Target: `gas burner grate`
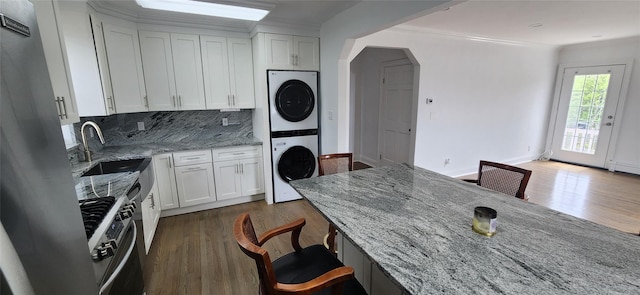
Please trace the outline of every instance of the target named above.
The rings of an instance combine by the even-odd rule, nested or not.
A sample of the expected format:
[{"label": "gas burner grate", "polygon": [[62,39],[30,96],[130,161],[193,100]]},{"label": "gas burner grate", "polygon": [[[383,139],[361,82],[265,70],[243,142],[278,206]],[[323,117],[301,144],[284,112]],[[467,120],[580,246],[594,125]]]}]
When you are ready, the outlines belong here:
[{"label": "gas burner grate", "polygon": [[115,202],[115,197],[111,196],[106,196],[108,197],[97,198],[79,201],[80,208],[84,225],[86,235],[88,240],[91,237],[111,208]]}]

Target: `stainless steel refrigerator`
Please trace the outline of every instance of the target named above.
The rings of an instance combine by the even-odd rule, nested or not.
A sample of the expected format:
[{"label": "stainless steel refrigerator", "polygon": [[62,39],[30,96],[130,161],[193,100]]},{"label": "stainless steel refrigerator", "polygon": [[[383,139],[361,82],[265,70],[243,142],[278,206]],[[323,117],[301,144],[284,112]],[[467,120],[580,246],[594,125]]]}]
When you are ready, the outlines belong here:
[{"label": "stainless steel refrigerator", "polygon": [[[2,281],[0,293],[9,294],[21,292],[9,289],[21,264],[30,286],[36,294],[94,294],[98,293],[84,229],[54,101],[54,96],[45,61],[44,53],[32,3],[26,0],[0,0],[0,12],[3,16],[3,24],[0,30],[1,59],[0,112],[0,165],[1,169],[0,218],[9,239],[3,238],[2,242],[10,242],[16,250],[18,258],[12,266],[7,258],[2,260]],[[10,252],[3,248],[2,255]]]}]

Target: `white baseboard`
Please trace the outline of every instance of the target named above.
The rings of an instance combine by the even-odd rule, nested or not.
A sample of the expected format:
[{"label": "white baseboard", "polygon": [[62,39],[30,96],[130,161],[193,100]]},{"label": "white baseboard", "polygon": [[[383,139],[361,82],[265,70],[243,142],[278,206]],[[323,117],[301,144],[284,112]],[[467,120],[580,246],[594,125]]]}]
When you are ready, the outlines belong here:
[{"label": "white baseboard", "polygon": [[366,156],[360,155],[357,161],[361,162],[370,166],[375,167],[377,166],[378,161],[372,158],[370,158]]},{"label": "white baseboard", "polygon": [[162,211],[160,217],[165,217],[178,215],[218,208],[234,205],[251,202],[253,201],[264,200],[264,194],[256,194],[258,195],[246,196],[224,200],[217,201],[209,203],[192,206],[181,208],[171,209]]},{"label": "white baseboard", "polygon": [[608,169],[613,172],[616,171],[624,172],[634,174],[640,175],[640,166],[628,163],[620,162],[616,162],[612,161],[609,165]]},{"label": "white baseboard", "polygon": [[[537,159],[538,157],[534,155],[528,155],[509,159],[501,160],[495,161],[497,160],[491,160],[493,161],[510,165],[516,165],[533,161]],[[464,176],[478,173],[478,168],[479,162],[472,167],[468,167],[460,169],[446,173],[449,177],[458,178]]]}]

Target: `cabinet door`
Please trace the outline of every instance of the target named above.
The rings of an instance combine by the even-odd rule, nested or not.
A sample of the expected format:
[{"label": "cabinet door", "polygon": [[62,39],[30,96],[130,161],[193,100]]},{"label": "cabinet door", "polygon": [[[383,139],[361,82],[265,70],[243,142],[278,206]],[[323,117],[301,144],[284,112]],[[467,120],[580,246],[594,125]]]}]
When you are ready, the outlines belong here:
[{"label": "cabinet door", "polygon": [[255,158],[251,159],[244,159],[239,162],[240,166],[240,170],[242,191],[241,195],[244,196],[253,195],[257,194],[264,193],[264,184],[262,164],[262,158]]},{"label": "cabinet door", "polygon": [[294,68],[300,70],[319,70],[319,39],[317,38],[309,37],[293,36],[293,43]]},{"label": "cabinet door", "polygon": [[47,65],[54,94],[53,98],[55,102],[61,124],[64,125],[79,122],[79,117],[77,112],[77,108],[73,94],[73,90],[64,41],[62,24],[58,23],[56,19],[60,17],[60,12],[55,1],[35,1],[36,14]]},{"label": "cabinet door", "polygon": [[145,100],[145,91],[141,57],[137,30],[132,28],[124,27],[103,23],[103,27],[107,57],[115,105],[117,113],[142,112],[149,111]]},{"label": "cabinet door", "polygon": [[227,39],[223,37],[201,36],[201,46],[206,102],[207,109],[222,109],[231,107],[231,97],[229,68]]},{"label": "cabinet door", "polygon": [[283,69],[285,70],[293,68],[293,48],[292,44],[293,40],[292,36],[288,35],[270,34],[265,34],[265,41],[267,64],[267,69]]},{"label": "cabinet door", "polygon": [[171,153],[167,154],[164,154],[153,156],[156,180],[155,182],[157,186],[159,203],[162,210],[177,208],[179,208],[175,173],[173,165],[173,157]]},{"label": "cabinet door", "polygon": [[180,207],[185,207],[200,204],[212,202],[216,200],[213,169],[213,165],[210,163],[175,167],[176,179]]},{"label": "cabinet door", "polygon": [[214,173],[216,185],[217,200],[229,199],[242,196],[240,168],[239,162],[235,161],[214,162]]},{"label": "cabinet door", "polygon": [[160,211],[160,205],[158,197],[158,193],[157,184],[154,185],[147,198],[142,202],[141,206],[143,222],[144,239],[145,243],[145,248],[147,255],[151,246],[155,233],[159,219]]},{"label": "cabinet door", "polygon": [[228,48],[229,72],[228,74],[230,82],[232,108],[255,108],[253,70],[252,51],[251,40],[246,39],[228,38]]},{"label": "cabinet door", "polygon": [[206,109],[204,91],[201,54],[200,49],[199,36],[186,34],[171,34],[171,45],[173,56],[173,63],[175,74],[175,81],[178,98],[178,105],[180,110],[197,110]]},{"label": "cabinet door", "polygon": [[160,111],[173,110],[177,109],[176,104],[176,90],[172,55],[171,40],[169,33],[159,32],[139,31],[140,44],[146,90],[149,107],[149,111]]},{"label": "cabinet door", "polygon": [[[115,103],[113,99],[113,95],[110,75],[109,72],[103,30],[103,24],[95,15],[91,14],[90,16],[92,27],[92,33],[93,33],[99,72],[101,83],[106,114],[107,115],[115,114]],[[104,115],[102,114],[96,113],[95,115]]]}]

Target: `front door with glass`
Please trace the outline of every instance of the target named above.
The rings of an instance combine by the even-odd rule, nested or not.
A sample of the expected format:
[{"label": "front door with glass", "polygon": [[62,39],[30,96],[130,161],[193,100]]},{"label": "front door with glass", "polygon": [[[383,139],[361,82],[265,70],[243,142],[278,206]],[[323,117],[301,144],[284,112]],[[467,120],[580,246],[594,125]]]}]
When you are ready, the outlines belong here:
[{"label": "front door with glass", "polygon": [[561,88],[556,120],[551,148],[553,153],[552,158],[557,160],[599,167],[604,167],[610,142],[625,69],[624,65],[571,68],[565,68]]}]

